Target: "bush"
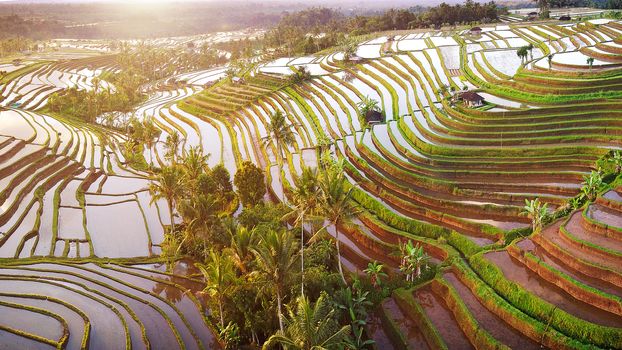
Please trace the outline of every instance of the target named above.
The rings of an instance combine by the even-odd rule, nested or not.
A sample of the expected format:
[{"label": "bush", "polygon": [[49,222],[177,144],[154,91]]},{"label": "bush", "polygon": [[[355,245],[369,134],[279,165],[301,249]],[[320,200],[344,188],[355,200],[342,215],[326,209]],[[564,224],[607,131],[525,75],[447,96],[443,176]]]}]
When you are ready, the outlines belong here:
[{"label": "bush", "polygon": [[248,206],[254,206],[261,202],[266,193],[265,177],[262,170],[249,161],[244,161],[234,177],[234,183],[238,190],[238,193],[243,205]]}]

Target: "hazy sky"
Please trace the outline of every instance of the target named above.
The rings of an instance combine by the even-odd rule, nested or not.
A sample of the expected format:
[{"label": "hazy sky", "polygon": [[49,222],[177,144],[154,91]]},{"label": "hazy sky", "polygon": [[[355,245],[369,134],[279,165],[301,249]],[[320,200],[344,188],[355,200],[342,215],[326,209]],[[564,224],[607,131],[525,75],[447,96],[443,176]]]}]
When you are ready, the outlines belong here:
[{"label": "hazy sky", "polygon": [[[322,5],[333,7],[348,7],[352,6],[379,7],[401,7],[408,6],[434,4],[442,2],[444,0],[303,0],[214,0],[0,0],[0,2],[11,2],[24,4],[27,3],[55,3],[66,3],[70,2],[74,3],[85,2],[113,2],[129,4],[143,4],[148,5],[149,3],[160,2],[220,2],[225,1],[230,2],[234,1],[251,3],[256,2],[271,3]],[[445,0],[445,2],[451,3],[458,2],[462,2],[462,0]]]}]

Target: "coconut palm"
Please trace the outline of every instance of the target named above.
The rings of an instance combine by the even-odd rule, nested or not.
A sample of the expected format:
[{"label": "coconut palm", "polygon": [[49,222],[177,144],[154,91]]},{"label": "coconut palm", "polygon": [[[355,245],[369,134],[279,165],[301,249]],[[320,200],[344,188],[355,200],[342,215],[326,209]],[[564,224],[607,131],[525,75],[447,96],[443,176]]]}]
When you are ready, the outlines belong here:
[{"label": "coconut palm", "polygon": [[333,140],[326,135],[326,134],[322,132],[317,138],[317,141],[316,146],[317,146],[319,150],[320,158],[328,151],[330,150],[330,146],[333,144]]},{"label": "coconut palm", "polygon": [[298,266],[297,241],[290,232],[284,230],[280,231],[269,230],[259,243],[252,251],[255,256],[258,269],[258,273],[265,286],[268,290],[276,295],[277,299],[277,315],[281,332],[284,332],[282,305],[286,290]]},{"label": "coconut palm", "polygon": [[202,149],[197,146],[188,149],[184,154],[182,161],[181,166],[184,172],[184,176],[186,181],[192,188],[188,189],[193,191],[197,190],[199,176],[209,170],[208,161],[210,155],[204,155]]},{"label": "coconut palm", "polygon": [[368,263],[368,267],[363,271],[370,277],[371,282],[374,287],[379,287],[381,284],[381,278],[383,277],[387,278],[387,274],[383,272],[383,270],[384,266],[378,262],[377,261],[373,261]]},{"label": "coconut palm", "polygon": [[521,64],[524,64],[526,60],[528,54],[528,50],[526,46],[522,46],[524,47],[520,47],[517,51],[517,55],[521,60]]},{"label": "coconut palm", "polygon": [[535,233],[540,232],[543,222],[547,215],[547,203],[541,203],[538,198],[531,200],[525,199],[525,205],[522,210],[521,214],[529,217],[532,221],[532,231]]},{"label": "coconut palm", "polygon": [[177,159],[180,147],[182,141],[179,132],[174,131],[167,136],[164,146],[165,150],[165,156],[164,154],[165,159],[172,163],[174,166],[177,162]]},{"label": "coconut palm", "polygon": [[190,239],[192,240],[196,235],[204,238],[208,238],[213,231],[213,225],[217,218],[219,209],[221,204],[216,195],[209,193],[199,193],[191,196],[187,199],[180,201],[178,209],[184,221],[185,225],[184,236],[178,247],[177,254],[179,253],[186,242]]},{"label": "coconut palm", "polygon": [[235,280],[236,276],[233,263],[229,256],[225,253],[219,253],[212,248],[209,253],[208,258],[205,265],[201,264],[197,264],[197,266],[205,278],[206,286],[203,291],[216,298],[219,308],[220,324],[222,330],[225,325],[224,321],[223,302],[223,298],[227,293]]},{"label": "coconut palm", "polygon": [[153,147],[155,143],[161,132],[155,125],[152,120],[152,118],[147,118],[143,121],[143,125],[142,134],[143,140],[142,140],[147,147],[149,151],[150,157],[150,163],[153,167]]},{"label": "coconut palm", "polygon": [[[284,150],[295,143],[295,132],[293,129],[294,124],[289,124],[285,115],[279,110],[271,115],[270,121],[266,129],[269,135],[263,138],[264,146],[271,144],[273,140],[276,146],[276,158],[279,169],[279,177],[282,171],[284,154]],[[281,185],[281,189],[283,193],[283,186],[282,179],[278,179]]]},{"label": "coconut palm", "polygon": [[235,230],[231,232],[230,231],[231,241],[229,250],[232,260],[241,272],[245,274],[248,272],[248,262],[253,258],[252,248],[255,247],[259,240],[258,236],[255,229],[248,229],[241,225],[236,225]]},{"label": "coconut palm", "polygon": [[[354,188],[348,182],[343,169],[343,160],[329,165],[326,169],[323,170],[319,177],[319,182],[321,194],[319,207],[321,215],[327,219],[329,225],[332,225],[335,230],[335,242],[336,246],[339,272],[345,285],[346,282],[342,267],[340,250],[339,229],[340,225],[355,215],[357,211],[354,206],[352,198],[352,192]],[[326,226],[320,230],[321,231],[325,230]]]},{"label": "coconut palm", "polygon": [[336,312],[327,294],[322,292],[314,305],[304,296],[298,298],[296,304],[296,309],[288,308],[289,319],[287,321],[287,327],[285,331],[281,330],[269,338],[263,346],[263,349],[269,349],[274,347],[279,343],[284,349],[309,350],[334,349],[343,348],[346,344],[346,339],[351,330],[349,325],[340,327],[334,316]]},{"label": "coconut palm", "polygon": [[284,158],[283,154],[285,149],[294,144],[296,132],[293,129],[294,125],[289,123],[286,116],[279,110],[271,115],[270,121],[266,129],[268,136],[263,137],[264,145],[268,145],[274,140],[277,150],[277,161],[280,167],[282,167],[283,158]]},{"label": "coconut palm", "polygon": [[178,199],[182,193],[184,188],[183,186],[182,175],[178,168],[173,166],[164,166],[161,170],[149,184],[149,191],[151,195],[150,205],[161,199],[165,199],[167,203],[169,211],[169,215],[171,222],[171,228],[170,233],[172,234],[175,230],[175,225],[173,213]]},{"label": "coconut palm", "polygon": [[296,215],[296,224],[300,225],[301,233],[300,237],[301,277],[301,295],[304,295],[304,230],[305,218],[307,214],[312,215],[317,211],[320,197],[320,190],[317,169],[308,167],[304,166],[300,176],[295,175],[294,180],[295,188],[292,194],[292,204],[294,204],[294,208],[289,215]]},{"label": "coconut palm", "polygon": [[587,59],[587,63],[589,66],[589,70],[591,71],[594,61],[594,58],[592,57],[588,57]]},{"label": "coconut palm", "polygon": [[344,61],[349,61],[350,59],[351,58],[355,56],[357,51],[357,47],[356,43],[352,42],[347,42],[342,45],[343,46],[342,48],[344,52]]},{"label": "coconut palm", "polygon": [[367,115],[368,112],[373,111],[380,112],[381,110],[379,106],[379,102],[373,99],[368,96],[365,96],[361,101],[357,103],[358,110],[359,114],[359,117],[364,119]]}]

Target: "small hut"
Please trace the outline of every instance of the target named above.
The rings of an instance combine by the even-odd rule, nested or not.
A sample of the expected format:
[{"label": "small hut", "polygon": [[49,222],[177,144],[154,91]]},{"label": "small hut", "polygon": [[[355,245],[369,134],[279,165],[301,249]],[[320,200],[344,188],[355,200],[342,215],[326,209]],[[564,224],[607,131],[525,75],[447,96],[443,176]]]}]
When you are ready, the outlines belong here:
[{"label": "small hut", "polygon": [[364,58],[361,57],[355,54],[352,54],[348,59],[349,63],[350,62],[360,63],[364,61]]},{"label": "small hut", "polygon": [[469,34],[475,36],[480,36],[482,32],[482,28],[480,27],[474,27],[469,30]]},{"label": "small hut", "polygon": [[369,124],[375,124],[382,123],[384,120],[382,113],[376,110],[368,110],[365,116],[366,120]]},{"label": "small hut", "polygon": [[484,102],[485,99],[480,95],[474,92],[468,91],[462,93],[460,97],[463,101],[465,105],[471,108],[474,108],[483,106]]}]

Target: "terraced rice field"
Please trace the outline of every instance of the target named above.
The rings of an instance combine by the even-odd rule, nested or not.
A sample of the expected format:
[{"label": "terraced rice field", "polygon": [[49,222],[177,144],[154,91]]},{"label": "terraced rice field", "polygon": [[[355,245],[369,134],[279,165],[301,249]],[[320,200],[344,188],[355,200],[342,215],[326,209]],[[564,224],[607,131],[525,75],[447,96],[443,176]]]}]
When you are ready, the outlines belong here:
[{"label": "terraced rice field", "polygon": [[[284,57],[255,64],[241,85],[228,82],[222,68],[174,77],[189,83],[183,87],[153,86],[148,100],[134,114],[152,118],[162,133],[152,152],[145,150],[156,166],[166,164],[162,142],[175,130],[182,135],[184,148],[199,146],[210,155],[211,166],[222,162],[232,175],[243,160],[251,160],[266,170],[272,199],[286,201],[294,174],[301,172],[302,165],[318,166],[318,140],[328,137],[332,156],[346,160],[348,177],[356,186],[354,197],[363,210],[351,225],[340,227],[344,267],[360,273],[372,259],[394,268],[400,263],[389,254],[406,238],[422,244],[435,261],[447,267],[429,283],[415,290],[401,291],[380,305],[369,332],[384,348],[538,348],[622,348],[622,189],[612,189],[598,200],[545,228],[542,232],[501,249],[506,238],[528,227],[531,220],[519,214],[526,199],[541,198],[553,211],[578,194],[584,177],[592,171],[596,160],[622,143],[619,65],[622,25],[618,20],[569,24],[503,25],[487,28],[477,38],[465,33],[428,32],[376,38],[361,44],[356,53],[365,60],[354,65],[346,64],[340,51],[317,57]],[[189,264],[179,263],[174,275],[162,271],[161,266],[126,264],[124,258],[154,258],[158,256],[168,218],[166,203],[149,204],[149,174],[129,167],[121,152],[127,136],[103,128],[44,115],[38,111],[53,91],[71,86],[89,89],[95,75],[115,69],[113,59],[89,62],[89,68],[57,63],[28,67],[0,85],[0,105],[11,108],[0,112],[0,257],[6,258],[0,266],[0,309],[12,318],[0,318],[0,336],[14,347],[121,348],[208,348],[216,345],[197,291],[203,287]],[[282,110],[296,127],[295,144],[286,151],[282,173],[276,163],[276,145],[262,145],[271,113]],[[367,96],[380,102],[387,122],[367,127],[359,121],[357,103]],[[485,107],[473,109],[452,101],[448,87],[460,91],[464,86],[485,96]],[[287,77],[303,65],[313,74],[313,78],[291,86]],[[532,43],[534,47],[524,68],[516,55],[516,48]],[[42,333],[31,321],[49,324]],[[205,91],[204,84],[219,80]],[[595,58],[590,68],[587,57]]]}]

